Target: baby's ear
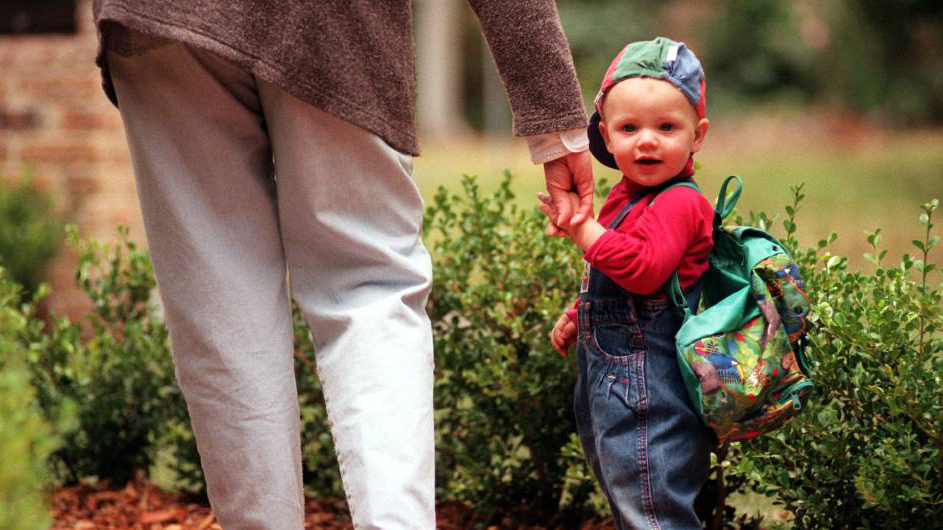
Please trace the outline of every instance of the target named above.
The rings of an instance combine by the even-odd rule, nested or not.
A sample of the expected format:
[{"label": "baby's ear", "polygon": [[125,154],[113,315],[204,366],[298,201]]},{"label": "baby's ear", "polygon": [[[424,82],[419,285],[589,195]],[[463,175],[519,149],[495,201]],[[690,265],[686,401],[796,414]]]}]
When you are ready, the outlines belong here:
[{"label": "baby's ear", "polygon": [[710,126],[709,120],[702,118],[697,123],[695,127],[695,137],[692,146],[692,153],[695,153],[699,151],[702,145]]},{"label": "baby's ear", "polygon": [[605,121],[601,120],[598,124],[598,127],[607,149],[611,152],[610,145],[609,135],[607,126]]}]

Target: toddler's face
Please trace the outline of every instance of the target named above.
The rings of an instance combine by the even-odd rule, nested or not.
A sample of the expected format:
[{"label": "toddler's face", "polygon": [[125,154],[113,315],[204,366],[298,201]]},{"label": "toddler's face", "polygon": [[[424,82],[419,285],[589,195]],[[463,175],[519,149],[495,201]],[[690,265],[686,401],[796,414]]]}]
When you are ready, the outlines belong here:
[{"label": "toddler's face", "polygon": [[620,82],[610,89],[603,103],[600,130],[608,150],[612,153],[619,168],[630,180],[644,186],[656,186],[676,176],[685,166],[691,154],[698,151],[709,126],[708,120],[698,118],[694,109],[681,92],[667,81],[648,78],[631,78]]}]

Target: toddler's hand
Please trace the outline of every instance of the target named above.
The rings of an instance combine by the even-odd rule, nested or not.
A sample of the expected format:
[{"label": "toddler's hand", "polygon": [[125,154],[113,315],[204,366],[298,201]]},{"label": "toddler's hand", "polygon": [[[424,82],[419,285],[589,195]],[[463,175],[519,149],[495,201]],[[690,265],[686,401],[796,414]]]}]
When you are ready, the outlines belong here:
[{"label": "toddler's hand", "polygon": [[566,356],[569,348],[576,340],[577,327],[575,323],[564,313],[557,321],[552,330],[550,336],[551,342],[555,350],[563,356]]},{"label": "toddler's hand", "polygon": [[[549,219],[550,225],[547,231],[547,235],[560,235],[565,237],[571,235],[570,230],[572,226],[568,219],[561,225],[555,224],[555,220],[559,218],[559,213],[554,202],[550,195],[542,192],[538,192],[537,197],[540,203],[538,206],[539,210],[545,214]],[[576,193],[570,192],[567,196],[574,211],[579,207],[580,198]]]}]

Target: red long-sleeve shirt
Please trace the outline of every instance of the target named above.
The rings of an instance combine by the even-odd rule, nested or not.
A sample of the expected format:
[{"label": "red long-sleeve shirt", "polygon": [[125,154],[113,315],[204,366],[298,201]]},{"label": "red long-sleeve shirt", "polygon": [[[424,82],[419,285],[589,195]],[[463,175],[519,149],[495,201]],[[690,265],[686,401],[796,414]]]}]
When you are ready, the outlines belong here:
[{"label": "red long-sleeve shirt", "polygon": [[[634,205],[624,220],[615,230],[609,229],[585,253],[584,258],[594,267],[631,293],[642,295],[650,295],[661,291],[673,272],[678,271],[680,285],[685,289],[695,284],[708,267],[707,257],[713,245],[712,234],[714,211],[709,201],[698,191],[686,186],[680,186],[658,195],[656,202],[649,206],[656,194],[649,194]],[[610,192],[599,213],[598,222],[604,226],[608,225],[627,202],[639,194],[646,192],[645,188],[624,177]],[[572,310],[566,312],[575,323],[578,298]]]}]

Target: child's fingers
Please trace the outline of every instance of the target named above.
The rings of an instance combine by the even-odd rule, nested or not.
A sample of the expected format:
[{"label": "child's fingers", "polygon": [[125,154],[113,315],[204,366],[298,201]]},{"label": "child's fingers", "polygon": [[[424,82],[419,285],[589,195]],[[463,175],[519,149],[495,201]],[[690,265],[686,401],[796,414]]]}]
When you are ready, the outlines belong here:
[{"label": "child's fingers", "polygon": [[546,236],[555,236],[568,237],[568,233],[555,222],[559,215],[555,205],[551,196],[542,192],[537,192],[537,197],[540,202],[538,209],[547,216],[549,220],[548,225],[545,230]]},{"label": "child's fingers", "polygon": [[542,203],[538,204],[538,208],[542,213],[546,215],[551,223],[553,223],[557,216],[557,213],[551,204]]},{"label": "child's fingers", "polygon": [[551,332],[551,342],[554,348],[560,355],[565,356],[568,354],[568,348],[572,345],[576,330],[576,326],[568,316],[564,314],[558,320],[555,324]]},{"label": "child's fingers", "polygon": [[571,320],[568,317],[566,323],[562,326],[561,333],[562,348],[567,349],[575,342],[577,330],[576,324]]},{"label": "child's fingers", "polygon": [[551,332],[549,337],[551,342],[552,346],[557,352],[562,354],[561,349],[562,345],[559,339],[556,326]]},{"label": "child's fingers", "polygon": [[547,210],[549,207],[545,205],[540,205],[539,208],[541,212],[545,214],[548,218],[548,224],[545,230],[546,235],[549,236],[561,235],[565,236],[564,230],[558,226],[553,223],[553,219],[555,216],[555,214]]},{"label": "child's fingers", "polygon": [[561,343],[557,337],[554,337],[551,341],[553,347],[558,353],[562,353],[561,348],[562,348],[562,344]]},{"label": "child's fingers", "polygon": [[562,328],[559,320],[554,326],[551,332],[551,337],[553,341],[559,343],[561,338],[561,332]]},{"label": "child's fingers", "polygon": [[576,335],[577,329],[576,324],[571,320],[567,317],[567,321],[563,328],[563,335],[570,338]]}]

